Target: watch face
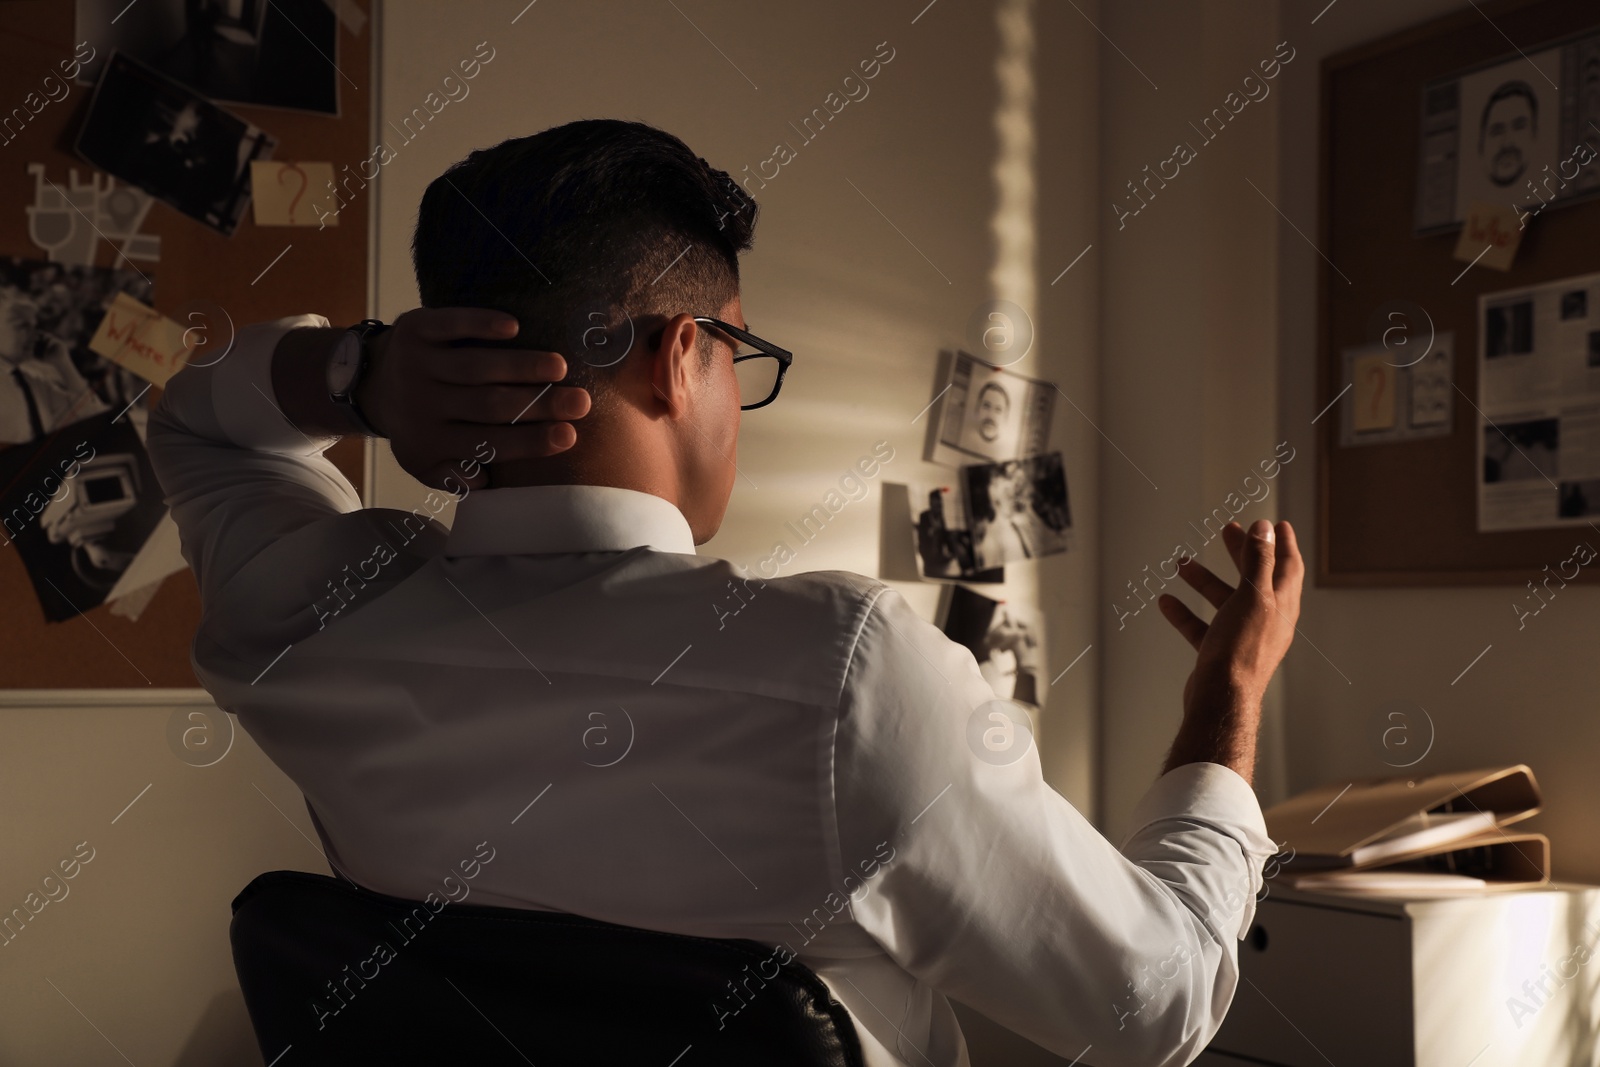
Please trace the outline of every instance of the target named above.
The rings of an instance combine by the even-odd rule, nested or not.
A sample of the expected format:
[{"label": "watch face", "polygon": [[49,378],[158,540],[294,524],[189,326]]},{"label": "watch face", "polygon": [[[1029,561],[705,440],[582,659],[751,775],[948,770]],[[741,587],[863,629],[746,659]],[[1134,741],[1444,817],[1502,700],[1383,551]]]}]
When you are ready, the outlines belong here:
[{"label": "watch face", "polygon": [[330,360],[327,373],[329,394],[335,397],[344,397],[355,382],[361,359],[361,341],[355,334],[346,333],[339,341]]}]

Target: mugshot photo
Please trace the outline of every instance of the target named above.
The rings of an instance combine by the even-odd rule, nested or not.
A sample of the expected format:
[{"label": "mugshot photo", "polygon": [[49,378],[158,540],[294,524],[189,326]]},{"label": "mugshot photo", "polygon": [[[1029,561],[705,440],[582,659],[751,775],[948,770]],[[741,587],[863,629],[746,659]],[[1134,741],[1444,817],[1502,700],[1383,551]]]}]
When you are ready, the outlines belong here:
[{"label": "mugshot photo", "polygon": [[1538,178],[1547,165],[1554,171],[1563,153],[1559,139],[1562,123],[1559,94],[1547,78],[1560,80],[1562,51],[1554,49],[1462,76],[1459,81],[1459,134],[1456,189],[1457,215],[1463,218],[1473,201],[1500,204],[1521,203],[1528,191],[1527,181]]},{"label": "mugshot photo", "polygon": [[923,458],[950,467],[979,462],[1002,461],[1046,450],[1057,391],[1052,383],[1024,376],[1008,368],[995,366],[964,351],[951,354],[949,379],[937,400],[943,406]]}]

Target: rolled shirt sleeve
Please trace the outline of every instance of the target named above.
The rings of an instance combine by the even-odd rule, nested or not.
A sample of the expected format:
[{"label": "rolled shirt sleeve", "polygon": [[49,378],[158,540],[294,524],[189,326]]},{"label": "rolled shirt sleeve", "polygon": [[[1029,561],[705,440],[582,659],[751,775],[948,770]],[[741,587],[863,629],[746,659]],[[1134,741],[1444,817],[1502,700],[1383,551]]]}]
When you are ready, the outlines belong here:
[{"label": "rolled shirt sleeve", "polygon": [[213,604],[219,590],[264,549],[296,530],[328,516],[358,509],[361,501],[352,484],[322,454],[338,437],[308,437],[289,422],[276,404],[271,381],[272,358],[279,339],[292,328],[329,325],[322,316],[304,315],[241,328],[230,351],[212,365],[188,365],[171,379],[151,416],[147,442],[152,462],[181,535],[183,554],[199,580],[203,604]]},{"label": "rolled shirt sleeve", "polygon": [[835,791],[841,866],[891,841],[894,855],[852,899],[853,916],[906,972],[1060,1056],[1076,1057],[1092,1046],[1090,1061],[1103,1066],[1185,1064],[1205,1046],[1221,1023],[1237,984],[1237,943],[1250,926],[1264,861],[1275,852],[1252,789],[1237,773],[1216,763],[1179,766],[1156,781],[1137,808],[1135,829],[1119,850],[1043,779],[1036,749],[1031,743],[1012,761],[980,757],[982,727],[996,698],[970,653],[917,616],[900,594],[884,587],[866,615],[851,659],[835,746]]}]

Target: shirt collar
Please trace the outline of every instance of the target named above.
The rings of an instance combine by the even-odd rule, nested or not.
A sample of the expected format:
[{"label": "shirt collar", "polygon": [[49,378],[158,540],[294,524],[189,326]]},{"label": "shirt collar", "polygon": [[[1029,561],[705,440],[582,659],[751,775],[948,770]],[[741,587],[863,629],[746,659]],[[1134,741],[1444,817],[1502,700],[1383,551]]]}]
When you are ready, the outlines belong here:
[{"label": "shirt collar", "polygon": [[630,489],[591,485],[545,485],[473,490],[460,503],[443,552],[447,556],[542,554],[618,551],[645,546],[666,553],[695,554],[692,530],[679,508],[664,498]]}]

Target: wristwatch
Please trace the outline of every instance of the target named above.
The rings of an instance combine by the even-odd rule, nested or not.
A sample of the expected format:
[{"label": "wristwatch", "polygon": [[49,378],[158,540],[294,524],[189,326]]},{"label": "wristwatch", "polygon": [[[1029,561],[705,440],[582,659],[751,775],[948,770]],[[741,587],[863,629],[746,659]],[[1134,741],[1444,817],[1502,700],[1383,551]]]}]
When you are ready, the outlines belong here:
[{"label": "wristwatch", "polygon": [[367,319],[349,328],[337,343],[327,366],[327,382],[330,399],[344,410],[352,425],[367,437],[379,437],[384,436],[370,424],[360,411],[355,399],[355,392],[370,364],[369,340],[390,327],[379,320]]}]

